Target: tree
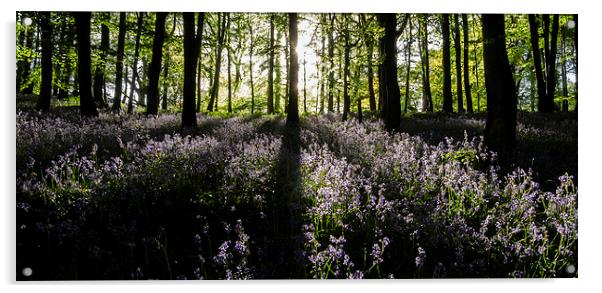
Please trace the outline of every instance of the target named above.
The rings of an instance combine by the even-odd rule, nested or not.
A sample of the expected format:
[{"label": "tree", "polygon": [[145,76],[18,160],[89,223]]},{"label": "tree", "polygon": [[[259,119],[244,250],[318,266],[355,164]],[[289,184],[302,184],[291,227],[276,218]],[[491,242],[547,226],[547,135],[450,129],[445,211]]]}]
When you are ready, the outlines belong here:
[{"label": "tree", "polygon": [[158,113],[159,103],[159,90],[158,86],[162,60],[164,39],[165,35],[165,26],[166,18],[168,13],[164,12],[157,12],[156,14],[154,38],[153,40],[152,57],[151,63],[149,67],[148,77],[147,98],[148,99],[146,113],[148,115],[155,115]]},{"label": "tree", "polygon": [[270,26],[269,45],[269,49],[268,72],[268,79],[267,100],[267,113],[271,115],[274,111],[274,58],[275,54],[274,39],[274,15],[273,12],[270,16]]},{"label": "tree", "polygon": [[409,86],[410,75],[411,61],[411,49],[413,40],[412,35],[412,27],[411,18],[409,21],[409,25],[408,38],[406,46],[406,72],[405,91],[405,95],[404,112],[407,113],[409,100],[410,91]]},{"label": "tree", "polygon": [[500,162],[503,166],[507,166],[512,155],[515,142],[516,130],[516,118],[517,96],[515,85],[507,53],[506,46],[504,14],[484,14],[482,18],[483,50],[483,56],[485,71],[485,84],[487,95],[487,105],[488,107],[485,131],[485,143],[492,150],[497,152],[500,158]]},{"label": "tree", "polygon": [[329,86],[328,95],[328,105],[327,103],[328,112],[334,112],[334,100],[333,102],[334,94],[334,82],[335,84],[334,77],[334,26],[335,14],[329,14],[330,25],[328,31],[328,58],[330,61],[330,65],[328,79]]},{"label": "tree", "polygon": [[37,105],[38,109],[45,111],[48,111],[50,107],[52,84],[52,77],[53,73],[52,64],[52,38],[53,28],[51,22],[51,12],[39,12],[40,26],[42,33],[41,40],[42,38],[42,54],[41,58],[42,72],[42,77],[39,97]]},{"label": "tree", "polygon": [[218,19],[217,23],[218,27],[215,51],[215,66],[212,85],[211,88],[211,94],[209,103],[207,107],[207,111],[214,111],[214,104],[218,98],[220,82],[221,60],[222,50],[224,45],[226,32],[226,26],[227,22],[225,13],[218,13]]},{"label": "tree", "polygon": [[98,112],[92,95],[91,82],[91,60],[90,37],[90,30],[91,12],[73,12],[76,25],[78,66],[77,68],[79,84],[80,104],[80,111],[82,116],[98,116]]},{"label": "tree", "polygon": [[473,113],[473,108],[471,90],[470,80],[469,73],[469,47],[468,49],[469,41],[468,20],[466,14],[462,14],[463,43],[463,56],[464,78],[464,88],[466,96],[466,104],[468,113]]},{"label": "tree", "polygon": [[[546,99],[544,103],[542,110],[544,112],[550,112],[554,111],[554,101],[556,86],[556,63],[557,45],[559,25],[559,15],[555,14],[553,17],[552,23],[551,40],[549,46],[546,50],[546,71],[546,75],[547,79],[546,82],[547,88]],[[545,17],[548,18],[547,14]]]},{"label": "tree", "polygon": [[288,109],[286,125],[290,127],[299,125],[298,100],[298,74],[299,68],[297,52],[296,50],[298,39],[297,19],[298,17],[297,13],[289,13],[289,37],[289,47],[290,65],[288,74],[289,84],[290,84],[288,96],[289,96],[288,103]]},{"label": "tree", "polygon": [[464,112],[463,101],[462,82],[461,53],[460,34],[459,23],[459,19],[458,14],[454,14],[454,40],[455,54],[456,76],[457,103],[458,110],[456,110],[460,113]]},{"label": "tree", "polygon": [[423,95],[423,111],[433,112],[433,104],[430,83],[430,72],[429,59],[428,36],[428,14],[423,14],[422,25],[422,35],[421,46],[419,46],[422,66],[422,73]]},{"label": "tree", "polygon": [[251,113],[254,113],[255,105],[255,93],[254,89],[253,72],[253,58],[254,42],[253,23],[251,23],[251,20],[249,15],[249,38],[250,42],[249,53],[249,72],[251,95]]},{"label": "tree", "polygon": [[104,97],[103,91],[105,87],[105,70],[108,52],[110,44],[109,35],[110,31],[106,23],[110,21],[110,15],[107,13],[101,13],[100,17],[101,23],[101,41],[99,59],[96,65],[94,77],[93,90],[93,94],[97,104],[99,107],[103,108],[107,106],[107,103]]},{"label": "tree", "polygon": [[[195,92],[196,88],[195,83],[196,68],[198,56],[198,38],[202,38],[202,31],[198,32],[198,37],[195,33],[195,15],[191,12],[184,12],[183,15],[184,24],[183,28],[184,38],[183,42],[184,48],[184,79],[183,90],[182,121],[182,127],[196,127],[195,98]],[[199,13],[199,22],[204,18],[204,13]]]},{"label": "tree", "polygon": [[133,113],[133,107],[134,91],[136,88],[136,81],[138,78],[138,60],[140,48],[140,40],[143,23],[144,12],[139,12],[137,18],[137,28],[135,46],[134,60],[132,66],[132,78],[128,105],[127,112],[129,114]]},{"label": "tree", "polygon": [[380,24],[384,29],[384,34],[379,41],[380,45],[380,52],[382,61],[379,67],[379,89],[382,101],[383,116],[386,130],[393,130],[399,127],[401,111],[400,98],[400,90],[397,81],[397,68],[396,23],[396,15],[392,13],[378,15],[378,20]]},{"label": "tree", "polygon": [[342,118],[345,122],[350,112],[350,106],[351,102],[348,90],[349,86],[350,66],[350,52],[353,45],[350,41],[349,20],[349,14],[344,14],[342,19],[343,23],[343,28],[344,50],[343,75],[343,114]]},{"label": "tree", "polygon": [[443,111],[449,113],[453,112],[452,98],[451,81],[451,68],[450,47],[450,42],[449,19],[449,14],[443,14],[442,17],[441,26],[443,41],[443,101]]},{"label": "tree", "polygon": [[120,16],[119,24],[118,43],[117,54],[116,67],[115,88],[113,106],[112,105],[113,110],[121,110],[122,81],[123,77],[123,63],[125,42],[126,24],[126,13],[121,11]]}]

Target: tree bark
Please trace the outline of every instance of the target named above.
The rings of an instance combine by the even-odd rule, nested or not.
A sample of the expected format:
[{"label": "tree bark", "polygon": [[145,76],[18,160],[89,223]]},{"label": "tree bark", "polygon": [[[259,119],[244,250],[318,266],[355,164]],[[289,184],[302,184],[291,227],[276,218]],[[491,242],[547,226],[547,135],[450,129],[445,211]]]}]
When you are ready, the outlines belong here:
[{"label": "tree bark", "polygon": [[350,112],[350,98],[348,88],[349,88],[350,64],[350,52],[351,48],[350,39],[350,34],[348,26],[349,20],[348,16],[346,13],[343,18],[344,26],[343,34],[344,40],[344,51],[343,74],[343,114],[342,118],[344,122],[347,118]]},{"label": "tree bark", "polygon": [[411,57],[411,48],[413,40],[412,37],[412,23],[410,18],[408,21],[409,28],[408,26],[409,31],[408,38],[406,46],[407,46],[406,55],[406,72],[405,91],[404,112],[405,114],[406,112],[407,114],[410,91],[409,86],[410,75],[411,61],[410,55]]},{"label": "tree bark", "polygon": [[268,78],[267,101],[267,114],[272,114],[274,111],[274,104],[273,106],[274,98],[273,96],[274,92],[274,34],[274,15],[273,12],[270,16],[270,25],[269,48],[268,72]]},{"label": "tree bark", "polygon": [[133,113],[133,107],[134,91],[137,90],[136,83],[137,78],[138,80],[138,61],[140,46],[140,40],[144,14],[143,12],[139,12],[137,19],[137,27],[135,47],[134,60],[132,66],[132,80],[130,88],[130,95],[128,104],[127,113],[129,114]]},{"label": "tree bark", "polygon": [[457,102],[457,110],[459,114],[464,112],[463,100],[462,83],[462,73],[461,62],[462,64],[461,55],[460,33],[459,24],[459,19],[458,14],[454,14],[454,40],[455,54],[456,80]]},{"label": "tree bark", "polygon": [[466,98],[466,105],[468,113],[473,113],[473,109],[471,89],[470,81],[469,76],[470,69],[469,68],[469,38],[468,23],[468,19],[466,14],[462,14],[463,43],[463,53],[464,81],[464,87]]},{"label": "tree bark", "polygon": [[52,78],[53,74],[52,61],[52,51],[53,47],[52,40],[53,27],[51,21],[51,12],[40,12],[39,15],[40,21],[42,48],[42,54],[41,59],[42,71],[40,91],[37,104],[37,108],[43,111],[49,111],[50,107],[52,86]]},{"label": "tree bark", "polygon": [[329,85],[328,96],[328,103],[327,108],[330,113],[334,112],[334,25],[335,15],[330,13],[330,24],[328,32],[328,57],[330,61],[330,68],[328,69],[329,73],[328,78]]},{"label": "tree bark", "polygon": [[182,127],[196,127],[195,99],[196,85],[195,87],[196,77],[195,78],[198,55],[198,48],[197,37],[195,33],[195,15],[191,12],[183,12],[183,30],[184,38],[183,42],[184,50],[184,74],[183,95],[182,118]]},{"label": "tree bark", "polygon": [[218,27],[216,43],[215,56],[215,66],[212,85],[211,90],[211,94],[209,103],[207,109],[208,112],[214,111],[214,105],[218,98],[220,81],[221,61],[221,55],[224,43],[225,36],[225,32],[226,20],[225,14],[218,14]]},{"label": "tree bark", "polygon": [[118,38],[117,58],[116,65],[115,89],[112,110],[120,110],[121,108],[122,83],[123,77],[123,64],[125,43],[126,23],[126,13],[121,11],[120,16]]},{"label": "tree bark", "polygon": [[554,101],[556,86],[556,65],[557,45],[559,25],[559,14],[554,14],[552,22],[552,29],[551,33],[550,46],[547,51],[549,52],[546,56],[546,75],[547,79],[546,84],[547,88],[546,99],[544,110],[544,112],[550,112],[554,111]]},{"label": "tree bark", "polygon": [[73,13],[75,20],[76,26],[78,57],[78,76],[80,100],[80,111],[82,116],[98,116],[98,112],[91,91],[91,60],[90,37],[90,26],[91,12],[75,12]]},{"label": "tree bark", "polygon": [[105,81],[106,59],[108,52],[110,44],[109,35],[110,32],[108,27],[105,22],[108,21],[109,15],[106,13],[102,13],[100,16],[103,22],[101,25],[101,41],[99,59],[95,69],[94,81],[93,86],[93,94],[97,104],[101,108],[107,107],[107,102],[104,97],[103,92],[105,85]]},{"label": "tree bark", "polygon": [[442,14],[441,28],[442,32],[443,44],[443,84],[443,112],[453,113],[453,108],[451,84],[451,73],[450,42],[449,19],[449,14]]},{"label": "tree bark", "polygon": [[167,14],[167,12],[157,12],[156,15],[152,54],[152,60],[149,69],[148,75],[147,100],[147,108],[146,115],[154,115],[158,114],[159,102],[159,86],[158,88],[163,52],[163,46],[165,35],[165,25]]},{"label": "tree bark", "polygon": [[298,72],[299,68],[298,63],[298,58],[296,50],[298,33],[297,24],[297,19],[298,17],[296,13],[289,13],[289,20],[288,24],[289,30],[289,46],[290,66],[288,76],[290,86],[289,90],[288,109],[286,125],[290,127],[299,125],[298,100]]},{"label": "tree bark", "polygon": [[381,75],[379,79],[382,86],[379,89],[382,96],[382,103],[385,128],[390,131],[399,128],[401,111],[400,98],[400,90],[397,81],[397,66],[396,25],[397,23],[395,14],[390,13],[388,14],[379,14],[378,19],[380,24],[384,29],[384,34],[380,40],[380,49],[382,58],[381,69]]},{"label": "tree bark", "polygon": [[483,48],[483,55],[485,70],[485,81],[487,96],[487,101],[488,111],[485,132],[485,143],[492,150],[498,153],[500,160],[501,166],[508,166],[511,158],[515,142],[516,130],[516,115],[517,97],[511,69],[507,54],[506,47],[504,20],[504,15],[484,14],[482,18]]}]

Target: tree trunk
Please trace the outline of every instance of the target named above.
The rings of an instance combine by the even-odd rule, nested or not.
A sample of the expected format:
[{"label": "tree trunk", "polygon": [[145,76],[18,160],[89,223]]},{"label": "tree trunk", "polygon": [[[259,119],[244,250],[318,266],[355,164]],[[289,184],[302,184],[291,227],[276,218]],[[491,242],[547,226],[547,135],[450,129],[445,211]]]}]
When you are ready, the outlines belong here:
[{"label": "tree trunk", "polygon": [[485,81],[487,96],[487,101],[488,111],[485,132],[485,143],[492,150],[498,153],[502,166],[509,166],[515,142],[516,130],[516,115],[517,97],[511,69],[508,59],[506,48],[504,20],[504,15],[495,14],[483,14],[482,19],[483,45],[483,55],[485,70]]},{"label": "tree trunk", "polygon": [[411,61],[410,55],[411,57],[411,48],[413,39],[412,38],[412,26],[411,17],[408,21],[409,28],[409,33],[407,42],[406,59],[406,72],[405,91],[404,112],[405,114],[406,112],[407,114],[410,91],[409,86],[410,75]]},{"label": "tree trunk", "polygon": [[273,95],[274,91],[274,50],[274,15],[273,12],[270,16],[270,25],[269,48],[268,72],[268,78],[267,101],[267,114],[272,114],[274,111],[274,107],[273,103],[274,99]]},{"label": "tree trunk", "polygon": [[397,68],[396,23],[396,15],[392,13],[387,14],[379,14],[378,19],[381,26],[384,27],[384,34],[380,40],[380,48],[382,59],[380,80],[382,85],[379,89],[382,96],[383,109],[385,128],[390,131],[399,128],[401,111],[400,98],[400,90],[397,81]]},{"label": "tree trunk", "polygon": [[136,81],[138,78],[138,68],[137,70],[140,45],[140,40],[144,14],[143,12],[139,12],[137,19],[137,27],[135,47],[134,60],[132,66],[132,80],[130,88],[130,95],[128,105],[127,113],[129,114],[133,113],[133,106],[134,92],[137,88],[136,85]]},{"label": "tree trunk", "polygon": [[254,37],[253,30],[253,24],[249,23],[250,48],[249,59],[249,73],[250,77],[251,99],[251,111],[252,115],[254,113],[255,103],[254,81],[253,80],[253,56],[254,44],[253,35]]},{"label": "tree trunk", "polygon": [[466,14],[462,14],[463,41],[463,51],[464,81],[464,88],[466,96],[466,104],[468,113],[473,113],[473,108],[471,90],[469,75],[469,48],[468,46],[469,42],[468,19]]},{"label": "tree trunk", "polygon": [[449,19],[449,14],[442,14],[441,28],[442,32],[443,44],[443,103],[443,112],[453,113],[453,108],[451,84],[451,73],[450,42]]},{"label": "tree trunk", "polygon": [[562,106],[562,112],[568,112],[568,86],[566,64],[566,25],[561,28],[561,68],[562,90],[563,99]]},{"label": "tree trunk", "polygon": [[348,90],[349,86],[350,64],[350,51],[351,47],[350,42],[350,35],[348,27],[349,20],[347,14],[345,14],[343,19],[345,27],[343,32],[344,38],[344,46],[343,79],[343,114],[342,118],[344,122],[347,118],[350,112],[350,98]]},{"label": "tree trunk", "polygon": [[221,65],[221,55],[224,43],[226,19],[225,14],[218,14],[218,26],[216,43],[215,56],[215,65],[211,90],[211,94],[209,102],[207,109],[208,112],[214,111],[214,104],[218,98],[219,92],[220,77]]},{"label": "tree trunk", "polygon": [[227,56],[228,56],[227,71],[228,92],[227,109],[228,113],[232,113],[232,90],[231,75],[231,71],[232,55],[230,47],[230,40],[231,36],[229,28],[230,26],[229,14],[228,16],[228,25],[227,29],[228,33],[228,39]]},{"label": "tree trunk", "polygon": [[[204,27],[204,23],[205,13],[199,13],[197,23],[196,39],[197,45],[198,72],[197,79],[197,83],[196,106],[196,113],[200,112],[201,107],[202,95],[201,80],[202,82],[202,60],[201,56],[202,48],[202,36]],[[174,17],[174,27],[175,29],[176,21]],[[172,33],[173,36],[173,30]]]},{"label": "tree trunk", "polygon": [[458,14],[454,14],[454,40],[455,54],[456,76],[456,80],[457,102],[457,109],[458,113],[464,113],[463,101],[462,82],[461,53],[460,34],[459,23],[459,19]]},{"label": "tree trunk", "polygon": [[288,76],[290,86],[289,90],[288,109],[286,125],[290,127],[299,125],[298,102],[298,72],[299,68],[298,63],[298,58],[296,49],[297,47],[297,37],[298,32],[297,25],[297,19],[298,17],[296,13],[289,13],[289,20],[288,24],[289,28],[289,46],[290,66]]},{"label": "tree trunk", "polygon": [[52,63],[52,51],[53,47],[52,40],[53,27],[51,21],[51,12],[39,12],[40,26],[42,33],[41,39],[42,45],[42,54],[41,59],[42,71],[40,91],[37,104],[37,108],[43,111],[49,111],[50,107],[52,86],[52,78],[53,74]]},{"label": "tree trunk", "polygon": [[[202,34],[200,31],[198,37],[195,35],[195,17],[194,13],[188,12],[183,12],[183,30],[184,38],[183,42],[184,50],[184,75],[183,94],[182,117],[182,127],[196,127],[195,99],[196,85],[195,86],[196,78],[196,69],[198,57],[198,47],[197,38]],[[198,17],[202,17],[200,12]]]},{"label": "tree trunk", "polygon": [[306,78],[306,57],[304,53],[303,62],[303,99],[304,109],[304,113],[307,113],[307,97]]},{"label": "tree trunk", "polygon": [[334,25],[335,15],[330,13],[330,25],[328,33],[328,57],[330,61],[330,68],[328,69],[329,73],[328,78],[329,85],[328,96],[328,104],[327,106],[330,113],[334,112],[334,100],[333,102],[334,96]]},{"label": "tree trunk", "polygon": [[424,31],[423,29],[424,35],[424,39],[423,41],[425,58],[424,62],[425,68],[425,74],[426,92],[428,103],[427,112],[434,112],[433,104],[432,95],[430,84],[430,63],[429,58],[428,35],[428,14],[423,15]]},{"label": "tree trunk", "polygon": [[274,112],[279,113],[281,112],[281,84],[282,80],[280,64],[280,42],[281,38],[280,31],[278,31],[276,40],[278,40],[278,45],[275,50],[274,71],[275,71],[274,86]]},{"label": "tree trunk", "polygon": [[110,32],[108,27],[105,22],[109,21],[109,14],[103,12],[100,16],[103,22],[101,25],[101,40],[99,60],[98,61],[95,70],[93,88],[93,94],[97,104],[101,108],[107,107],[107,102],[104,98],[103,93],[103,89],[105,86],[105,79],[106,59],[108,52],[110,44],[109,35]]},{"label": "tree trunk", "polygon": [[163,53],[163,46],[165,34],[165,25],[167,14],[167,12],[157,12],[156,14],[155,29],[153,42],[152,59],[149,69],[148,76],[147,99],[147,108],[146,115],[154,115],[158,114],[159,102],[159,88],[158,86]]},{"label": "tree trunk", "polygon": [[75,20],[76,26],[78,57],[78,76],[80,100],[80,110],[82,116],[98,116],[98,112],[91,91],[91,60],[90,37],[90,26],[91,12],[75,12],[73,13]]},{"label": "tree trunk", "polygon": [[320,64],[319,62],[320,70],[320,106],[319,113],[324,113],[325,102],[326,98],[325,85],[327,83],[326,72],[327,69],[325,59],[326,61],[326,36],[327,32],[325,28],[326,24],[326,14],[321,14],[321,19],[322,28],[321,41]]},{"label": "tree trunk", "polygon": [[121,11],[120,16],[119,27],[118,40],[117,57],[116,66],[115,89],[114,95],[113,106],[112,105],[113,110],[120,110],[121,108],[122,83],[123,77],[123,64],[125,43],[126,25],[126,13]]},{"label": "tree trunk", "polygon": [[551,33],[550,48],[546,51],[550,52],[546,56],[546,75],[547,79],[546,84],[547,88],[546,99],[544,110],[544,112],[550,112],[554,111],[554,101],[556,86],[556,65],[557,45],[559,25],[559,14],[554,14],[552,22],[552,29]]}]

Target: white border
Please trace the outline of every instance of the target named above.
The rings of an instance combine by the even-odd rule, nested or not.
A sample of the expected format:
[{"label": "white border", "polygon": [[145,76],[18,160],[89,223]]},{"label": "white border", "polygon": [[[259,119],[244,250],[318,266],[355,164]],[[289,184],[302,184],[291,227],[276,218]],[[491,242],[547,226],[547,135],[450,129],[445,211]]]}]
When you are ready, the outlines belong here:
[{"label": "white border", "polygon": [[[145,293],[173,290],[184,292],[208,291],[293,292],[324,290],[346,292],[381,292],[393,290],[418,291],[442,290],[446,292],[511,292],[517,288],[520,292],[547,292],[592,291],[600,280],[598,273],[602,271],[600,267],[600,214],[602,194],[598,190],[601,145],[599,123],[595,118],[602,110],[600,89],[602,65],[600,61],[600,18],[602,14],[595,4],[596,0],[506,0],[502,1],[470,0],[453,1],[435,0],[406,1],[394,0],[300,0],[296,1],[254,0],[138,1],[106,0],[95,2],[76,0],[10,0],[2,2],[2,62],[0,66],[3,94],[0,99],[2,137],[5,141],[2,146],[0,185],[3,191],[0,195],[0,215],[2,232],[0,236],[0,285],[3,292],[57,292],[66,293],[95,292],[144,290]],[[529,280],[457,280],[335,281],[322,282],[316,281],[186,282],[87,282],[15,283],[14,252],[15,174],[15,103],[14,99],[15,53],[15,14],[16,10],[90,11],[180,11],[315,12],[395,12],[538,13],[579,13],[579,137],[579,279]]]}]

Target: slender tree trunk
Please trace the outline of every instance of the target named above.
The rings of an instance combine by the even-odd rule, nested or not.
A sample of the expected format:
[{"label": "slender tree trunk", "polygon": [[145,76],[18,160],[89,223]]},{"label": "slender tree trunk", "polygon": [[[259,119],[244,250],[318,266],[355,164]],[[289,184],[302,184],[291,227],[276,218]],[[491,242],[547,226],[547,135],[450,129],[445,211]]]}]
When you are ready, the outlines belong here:
[{"label": "slender tree trunk", "polygon": [[140,40],[144,14],[143,12],[139,12],[137,19],[137,27],[135,47],[134,60],[132,66],[132,82],[130,88],[130,95],[128,104],[127,113],[129,114],[133,113],[133,106],[134,92],[137,88],[136,85],[136,81],[138,78],[138,61],[140,46]]},{"label": "slender tree trunk", "polygon": [[[477,98],[477,112],[480,112],[480,99],[481,97],[479,89],[479,59],[477,55],[477,42],[475,42],[474,45],[474,57],[475,63],[474,70],[476,87],[477,91],[476,90]],[[477,34],[475,29],[473,26],[473,31]]]},{"label": "slender tree trunk", "polygon": [[412,34],[412,25],[411,18],[409,18],[408,22],[409,28],[408,26],[409,31],[407,43],[406,58],[406,71],[405,92],[404,113],[407,113],[408,109],[409,98],[410,92],[409,83],[410,77],[411,59],[410,57],[412,53],[411,51],[412,41],[413,43]]},{"label": "slender tree trunk", "polygon": [[466,95],[466,104],[468,113],[473,113],[473,109],[471,89],[470,83],[469,72],[470,72],[469,65],[469,46],[468,48],[469,40],[468,19],[466,14],[462,14],[463,41],[463,53],[464,81],[464,88]]},{"label": "slender tree trunk", "polygon": [[214,110],[214,104],[218,98],[219,92],[220,75],[221,67],[221,56],[224,43],[225,35],[226,18],[225,14],[218,14],[218,27],[216,45],[215,54],[215,66],[212,85],[211,90],[211,95],[209,103],[207,109],[210,112]]},{"label": "slender tree trunk", "polygon": [[430,63],[429,58],[428,35],[428,14],[423,15],[424,25],[424,43],[425,65],[425,69],[426,89],[426,93],[428,101],[428,106],[427,108],[428,112],[433,112],[434,108],[431,89],[430,84]]},{"label": "slender tree trunk", "polygon": [[274,50],[275,52],[274,45],[274,15],[273,12],[270,16],[270,25],[269,48],[268,72],[268,78],[267,101],[267,114],[272,114],[274,111],[274,107],[273,103],[274,99],[273,95],[274,85]]},{"label": "slender tree trunk", "polygon": [[453,113],[453,108],[451,84],[450,45],[449,17],[449,14],[442,14],[442,18],[441,25],[443,41],[443,102],[443,112]]},{"label": "slender tree trunk", "polygon": [[349,19],[347,14],[345,14],[343,20],[345,24],[344,30],[343,35],[344,33],[344,60],[343,65],[344,63],[343,72],[343,118],[342,116],[343,121],[347,120],[348,116],[350,113],[350,98],[348,90],[349,86],[350,66],[350,52],[351,48],[350,41],[350,35],[348,27]]},{"label": "slender tree trunk", "polygon": [[298,102],[298,72],[299,68],[298,63],[298,58],[296,50],[298,33],[297,24],[297,19],[298,17],[296,13],[289,13],[289,45],[290,65],[288,77],[290,86],[289,91],[288,111],[287,116],[286,125],[290,127],[299,125]]},{"label": "slender tree trunk", "polygon": [[[184,74],[183,95],[182,118],[182,127],[196,127],[195,98],[195,93],[196,89],[195,82],[196,67],[198,58],[198,40],[201,36],[203,32],[198,32],[198,37],[195,33],[195,17],[194,13],[188,12],[183,12],[183,30],[184,38],[183,42],[184,50]],[[201,12],[198,17],[203,17]]]},{"label": "slender tree trunk", "polygon": [[568,112],[568,101],[567,99],[569,94],[568,93],[567,75],[566,64],[566,57],[567,59],[566,52],[566,28],[564,25],[561,29],[561,68],[562,90],[563,99],[562,104],[562,112]]},{"label": "slender tree trunk", "polygon": [[157,12],[156,16],[154,38],[153,42],[152,59],[149,69],[148,76],[148,85],[147,89],[148,97],[147,108],[146,115],[154,115],[158,114],[159,102],[159,86],[158,88],[163,52],[163,46],[165,35],[165,24],[167,16],[167,12]]},{"label": "slender tree trunk", "polygon": [[559,25],[559,14],[554,14],[552,22],[552,29],[551,33],[550,48],[546,51],[550,52],[546,56],[546,74],[547,78],[546,87],[547,85],[546,105],[543,112],[550,112],[554,111],[554,101],[556,86],[556,65],[557,45]]},{"label": "slender tree trunk", "polygon": [[280,31],[278,31],[276,40],[279,42],[275,49],[274,69],[275,73],[274,84],[274,110],[277,114],[281,112],[281,84],[282,80],[280,64],[280,52],[281,48],[280,44],[281,36]]},{"label": "slender tree trunk", "polygon": [[382,59],[381,70],[381,75],[380,77],[382,86],[379,90],[381,91],[383,102],[384,121],[386,130],[393,130],[399,127],[401,111],[400,98],[400,90],[397,81],[397,62],[396,29],[397,23],[395,14],[390,13],[388,14],[379,14],[378,19],[381,26],[384,27],[384,34],[380,40],[380,47]]},{"label": "slender tree trunk", "polygon": [[485,68],[485,80],[487,95],[487,102],[488,112],[485,131],[485,144],[498,153],[502,166],[508,166],[511,158],[515,142],[516,132],[516,115],[517,97],[511,69],[507,54],[506,47],[504,20],[504,15],[495,14],[483,14],[482,19],[483,45],[483,56]]},{"label": "slender tree trunk", "polygon": [[114,97],[112,109],[115,110],[120,110],[121,108],[122,83],[123,77],[123,64],[125,43],[126,25],[126,13],[121,11],[120,15],[118,41],[116,68],[115,87]]},{"label": "slender tree trunk", "polygon": [[330,61],[330,68],[328,69],[329,73],[328,78],[329,83],[328,98],[328,112],[334,112],[334,105],[333,101],[334,97],[334,43],[334,25],[335,15],[330,13],[330,26],[328,32],[328,57]]},{"label": "slender tree trunk", "polygon": [[290,49],[288,33],[288,29],[284,31],[285,35],[285,54],[287,78],[286,81],[286,93],[284,96],[284,113],[288,113],[289,98],[288,96],[290,89],[290,78],[288,74],[290,73],[290,58],[289,53]]},{"label": "slender tree trunk", "polygon": [[362,105],[361,101],[362,99],[359,93],[360,83],[359,85],[361,65],[357,64],[355,69],[354,76],[354,85],[355,83],[354,92],[354,96],[356,97],[357,101],[357,116],[359,123],[363,123],[363,116]]},{"label": "slender tree trunk", "polygon": [[231,75],[231,71],[232,55],[230,47],[231,47],[231,41],[230,43],[231,36],[229,28],[230,27],[229,14],[228,16],[228,30],[227,28],[228,34],[228,41],[227,54],[228,58],[227,69],[228,92],[227,109],[228,113],[232,113],[232,90]]},{"label": "slender tree trunk", "polygon": [[103,93],[103,89],[105,85],[106,56],[107,56],[110,44],[109,37],[110,32],[108,27],[105,22],[109,21],[109,15],[106,13],[102,13],[100,16],[103,22],[101,26],[101,36],[100,57],[95,69],[94,81],[93,86],[93,94],[97,104],[101,108],[107,107],[107,102],[104,98]]},{"label": "slender tree trunk", "polygon": [[91,91],[91,61],[90,38],[90,28],[91,12],[75,12],[74,15],[76,25],[78,57],[78,73],[80,102],[80,110],[82,116],[98,116],[98,112]]},{"label": "slender tree trunk", "polygon": [[457,102],[457,109],[458,113],[464,113],[463,99],[462,84],[461,51],[460,37],[459,20],[458,14],[454,14],[454,40],[455,54],[456,76],[456,80]]},{"label": "slender tree trunk", "polygon": [[37,108],[44,111],[49,111],[50,107],[52,86],[52,78],[53,74],[52,63],[52,51],[53,47],[52,40],[53,27],[51,21],[51,12],[39,12],[40,26],[42,33],[41,39],[42,43],[42,54],[41,59],[42,71],[40,91],[37,104]]},{"label": "slender tree trunk", "polygon": [[251,98],[251,112],[253,115],[255,108],[255,94],[254,90],[253,71],[253,57],[254,43],[253,36],[254,38],[253,29],[253,25],[250,21],[249,26],[250,45],[249,62],[249,74],[250,78]]}]

